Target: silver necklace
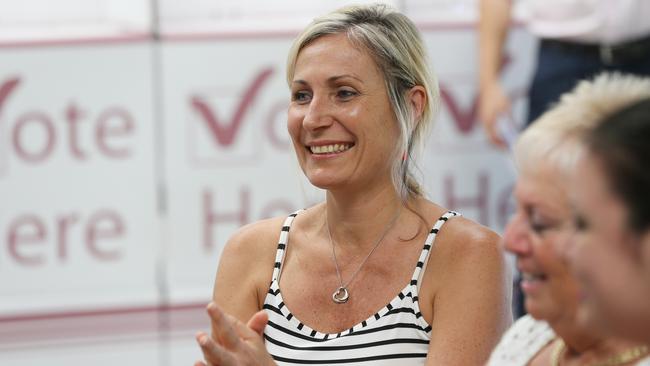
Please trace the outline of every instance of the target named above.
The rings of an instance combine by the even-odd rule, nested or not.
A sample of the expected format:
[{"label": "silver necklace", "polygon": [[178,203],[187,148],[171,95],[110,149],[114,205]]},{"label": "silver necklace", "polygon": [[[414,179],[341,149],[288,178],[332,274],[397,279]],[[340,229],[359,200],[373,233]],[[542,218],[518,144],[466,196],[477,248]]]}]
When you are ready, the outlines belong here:
[{"label": "silver necklace", "polygon": [[346,303],[350,298],[349,291],[347,288],[349,285],[355,278],[363,266],[372,254],[378,247],[384,238],[397,221],[401,211],[401,206],[400,208],[395,216],[379,238],[371,250],[360,264],[349,280],[344,285],[341,275],[339,267],[337,262],[334,243],[331,234],[328,221],[326,216],[326,224],[329,242],[332,248],[332,257],[335,265],[336,271],[340,286],[332,293],[332,299],[335,303],[340,304]]}]

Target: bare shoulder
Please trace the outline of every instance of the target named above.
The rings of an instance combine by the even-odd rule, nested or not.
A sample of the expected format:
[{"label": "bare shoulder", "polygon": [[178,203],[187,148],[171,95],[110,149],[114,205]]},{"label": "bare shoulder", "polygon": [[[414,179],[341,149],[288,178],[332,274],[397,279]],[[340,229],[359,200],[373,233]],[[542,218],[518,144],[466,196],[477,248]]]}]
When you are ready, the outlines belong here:
[{"label": "bare shoulder", "polygon": [[240,264],[248,264],[265,262],[274,258],[278,240],[285,217],[276,217],[255,222],[244,226],[239,229],[230,237],[223,250],[221,257],[221,265],[225,264],[226,261],[238,268],[246,269],[247,266],[241,267]]},{"label": "bare shoulder", "polygon": [[500,236],[496,233],[488,228],[476,222],[461,216],[448,220],[440,233],[440,240],[437,244],[442,249],[444,248],[455,253],[464,258],[471,257],[499,257],[503,255]]},{"label": "bare shoulder", "polygon": [[224,248],[220,259],[216,277],[213,295],[215,302],[221,306],[223,310],[243,321],[247,321],[255,312],[261,309],[261,302],[271,280],[276,249],[284,218],[279,217],[260,221],[244,226],[235,232],[228,241]]},{"label": "bare shoulder", "polygon": [[431,344],[428,359],[428,363],[450,365],[483,364],[511,321],[510,308],[510,281],[500,237],[493,231],[469,219],[460,216],[449,219],[440,230],[434,242],[425,277],[421,293],[423,301],[423,316],[436,322],[431,338],[440,340]]},{"label": "bare shoulder", "polygon": [[[490,260],[501,260],[503,256],[503,252],[500,236],[496,233],[488,228],[474,221],[460,215],[448,219],[438,233],[434,243],[434,246],[437,256],[445,257],[445,263],[452,264],[457,261],[469,261],[477,259]],[[423,213],[427,217],[439,217],[447,210],[428,201],[424,201],[420,206]]]},{"label": "bare shoulder", "polygon": [[488,281],[494,283],[502,281],[508,276],[504,250],[499,235],[482,225],[462,216],[449,219],[441,229],[435,242],[431,260],[433,271],[427,274],[434,276],[439,289],[443,289],[451,286],[451,291],[461,287],[462,279],[466,279],[468,285],[472,286],[477,283]]},{"label": "bare shoulder", "polygon": [[[430,264],[424,274],[431,279],[430,284],[434,293],[449,286],[453,287],[459,285],[459,279],[464,278],[476,280],[481,280],[491,277],[504,278],[508,276],[504,249],[499,235],[483,225],[462,216],[456,216],[447,220],[438,233],[433,243],[432,254],[429,260]],[[430,203],[428,216],[432,217],[447,210]]]},{"label": "bare shoulder", "polygon": [[282,225],[286,217],[275,217],[248,224],[240,228],[231,236],[225,247],[235,251],[240,250],[250,250],[252,249],[264,251],[269,244],[269,243],[276,244],[281,231]]}]

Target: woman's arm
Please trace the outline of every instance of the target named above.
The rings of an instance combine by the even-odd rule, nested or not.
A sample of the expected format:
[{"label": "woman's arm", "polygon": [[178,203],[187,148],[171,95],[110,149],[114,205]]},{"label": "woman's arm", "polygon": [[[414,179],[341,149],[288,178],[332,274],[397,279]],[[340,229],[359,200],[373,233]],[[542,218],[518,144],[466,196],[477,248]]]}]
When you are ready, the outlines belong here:
[{"label": "woman's arm", "polygon": [[282,219],[271,219],[245,226],[232,236],[223,250],[217,272],[213,294],[213,302],[208,307],[207,311],[211,321],[211,336],[199,331],[196,337],[205,358],[205,362],[198,362],[194,365],[239,365],[248,364],[252,365],[275,364],[265,348],[262,336],[268,317],[261,309],[264,297],[268,289],[272,274],[276,248],[275,244],[281,228]]},{"label": "woman's arm", "polygon": [[502,54],[510,20],[511,0],[480,0],[478,36],[479,40],[479,117],[491,142],[499,146],[505,145],[497,129],[498,116],[510,110],[510,100],[506,95],[500,82],[499,75],[503,62]]},{"label": "woman's arm", "polygon": [[204,357],[204,361],[197,361],[194,366],[240,366],[249,365],[261,366],[265,365],[270,366],[276,365],[271,356],[266,350],[262,336],[263,328],[259,325],[266,325],[269,316],[263,311],[256,313],[251,319],[248,324],[244,324],[237,319],[225,313],[213,303],[209,303],[207,310],[212,322],[213,332],[211,337],[201,331],[196,335],[196,339],[200,346]]},{"label": "woman's arm", "polygon": [[444,268],[434,271],[435,275],[442,275],[433,303],[432,335],[427,361],[427,365],[483,365],[487,360],[492,350],[512,321],[511,308],[511,284],[499,236],[475,223],[461,218],[450,222],[455,228],[442,228],[449,230],[445,239],[431,254],[438,256],[439,262]]},{"label": "woman's arm", "polygon": [[223,250],[217,272],[213,293],[213,301],[226,313],[245,323],[256,313],[260,310],[271,279],[276,250],[276,246],[282,223],[282,218],[266,220],[254,223],[241,228],[230,239]]}]

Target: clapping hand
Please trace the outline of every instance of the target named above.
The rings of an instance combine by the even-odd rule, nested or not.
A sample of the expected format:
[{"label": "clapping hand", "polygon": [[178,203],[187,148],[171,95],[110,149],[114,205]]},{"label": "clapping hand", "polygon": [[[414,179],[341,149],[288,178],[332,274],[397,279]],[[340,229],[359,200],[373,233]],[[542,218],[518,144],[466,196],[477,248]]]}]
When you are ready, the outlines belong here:
[{"label": "clapping hand", "polygon": [[197,361],[193,366],[218,366],[251,365],[275,365],[271,356],[266,350],[262,335],[268,320],[268,315],[263,311],[256,312],[246,324],[225,313],[215,303],[209,303],[207,310],[212,322],[212,337],[203,332],[197,333],[196,339],[201,348],[205,361]]}]

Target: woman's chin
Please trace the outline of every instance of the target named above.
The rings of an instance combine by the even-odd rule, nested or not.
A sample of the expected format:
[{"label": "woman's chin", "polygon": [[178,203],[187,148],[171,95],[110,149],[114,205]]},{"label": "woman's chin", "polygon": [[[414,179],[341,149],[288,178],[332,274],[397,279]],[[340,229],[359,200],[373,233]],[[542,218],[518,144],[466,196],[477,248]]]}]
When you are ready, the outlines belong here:
[{"label": "woman's chin", "polygon": [[319,189],[324,190],[330,190],[335,186],[331,181],[323,179],[316,179],[308,178],[309,181],[311,185]]},{"label": "woman's chin", "polygon": [[345,180],[330,175],[312,174],[307,174],[307,178],[311,185],[317,188],[324,190],[333,190],[340,186],[347,186]]},{"label": "woman's chin", "polygon": [[561,313],[564,311],[560,307],[547,301],[539,300],[533,298],[527,297],[525,301],[525,306],[526,312],[534,318],[538,320],[548,321],[553,320],[556,315]]},{"label": "woman's chin", "polygon": [[576,318],[579,325],[597,332],[600,333],[606,331],[606,326],[601,317],[596,316],[596,312],[592,304],[588,301],[582,300],[578,306]]}]

